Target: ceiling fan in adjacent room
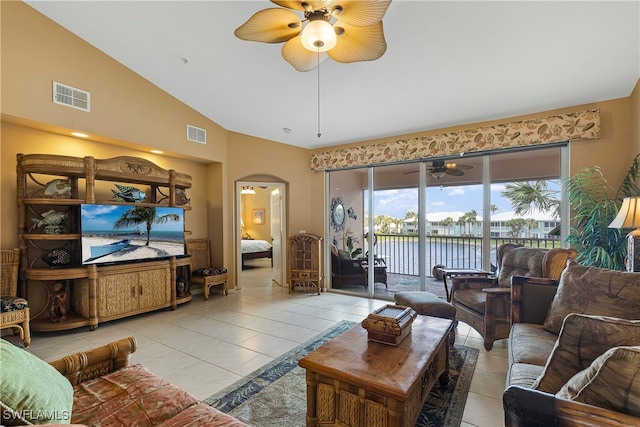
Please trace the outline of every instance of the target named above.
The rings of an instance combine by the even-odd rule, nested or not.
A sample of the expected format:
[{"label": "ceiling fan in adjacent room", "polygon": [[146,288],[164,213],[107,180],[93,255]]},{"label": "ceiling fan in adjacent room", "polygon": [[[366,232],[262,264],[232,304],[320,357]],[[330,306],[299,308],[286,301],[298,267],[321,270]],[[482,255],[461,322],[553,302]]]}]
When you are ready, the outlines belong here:
[{"label": "ceiling fan in adjacent room", "polygon": [[287,0],[281,1],[271,0],[275,5],[302,12],[303,19],[295,12],[279,8],[268,8],[255,13],[249,20],[235,30],[234,34],[240,39],[268,43],[285,43],[282,49],[282,57],[298,71],[309,71],[317,67],[327,56],[336,61],[345,63],[376,60],[382,56],[387,49],[381,20],[392,0],[375,0],[371,1],[353,0],[320,0],[298,1]]},{"label": "ceiling fan in adjacent room", "polygon": [[[446,175],[457,176],[464,176],[464,170],[468,170],[473,168],[473,166],[463,165],[452,162],[447,163],[443,160],[434,160],[426,169],[431,172],[431,175],[435,178],[439,179]],[[404,174],[416,173],[418,171],[411,171]]]}]

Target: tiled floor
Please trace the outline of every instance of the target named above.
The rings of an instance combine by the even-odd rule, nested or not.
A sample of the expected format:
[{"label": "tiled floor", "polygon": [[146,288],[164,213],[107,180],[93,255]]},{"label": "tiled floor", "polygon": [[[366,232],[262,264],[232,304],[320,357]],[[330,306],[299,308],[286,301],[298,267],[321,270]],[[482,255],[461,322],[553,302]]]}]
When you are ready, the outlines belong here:
[{"label": "tiled floor", "polygon": [[[272,284],[263,272],[269,270],[257,268],[243,273],[244,289],[226,296],[214,292],[206,303],[200,294],[195,294],[191,302],[181,305],[175,311],[165,310],[101,324],[94,332],[84,329],[54,333],[33,333],[30,351],[48,362],[67,354],[92,348],[110,341],[132,335],[137,338],[138,348],[131,359],[135,363],[142,363],[154,372],[202,399],[209,396],[343,319],[359,322],[373,310],[389,302],[327,292],[320,295],[300,293],[289,294],[288,290]],[[506,340],[498,341],[491,353],[484,350],[480,336],[465,324],[458,324],[457,343],[481,349],[464,413],[462,426],[503,426],[503,416],[501,395],[504,388],[507,366]]]}]

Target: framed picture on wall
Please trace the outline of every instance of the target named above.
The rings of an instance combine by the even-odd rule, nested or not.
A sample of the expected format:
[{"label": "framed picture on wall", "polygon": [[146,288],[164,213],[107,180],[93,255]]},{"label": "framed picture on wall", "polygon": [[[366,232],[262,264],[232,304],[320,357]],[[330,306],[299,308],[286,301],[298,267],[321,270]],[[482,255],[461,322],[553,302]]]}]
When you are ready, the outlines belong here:
[{"label": "framed picture on wall", "polygon": [[265,224],[265,209],[253,209],[252,212],[252,221],[254,225],[261,225]]}]

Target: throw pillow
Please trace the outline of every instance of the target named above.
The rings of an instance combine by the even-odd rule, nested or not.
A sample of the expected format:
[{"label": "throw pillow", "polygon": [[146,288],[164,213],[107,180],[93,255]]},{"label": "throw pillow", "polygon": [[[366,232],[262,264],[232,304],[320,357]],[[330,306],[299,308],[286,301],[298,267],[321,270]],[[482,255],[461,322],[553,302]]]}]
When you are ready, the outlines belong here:
[{"label": "throw pillow", "polygon": [[34,424],[50,424],[54,423],[65,424],[70,424],[73,401],[73,389],[71,383],[52,366],[30,353],[13,345],[6,340],[0,339],[0,408],[2,412],[2,423],[7,424],[13,421],[17,421],[21,424],[27,423]]},{"label": "throw pillow", "polygon": [[599,357],[586,369],[580,372],[570,379],[556,395],[558,397],[592,405],[639,417],[640,413],[640,347],[634,346],[632,347],[616,347],[609,350]]},{"label": "throw pillow", "polygon": [[350,251],[348,250],[339,250],[339,252],[340,258],[349,260],[353,259],[351,257]]},{"label": "throw pillow", "polygon": [[533,384],[531,388],[553,394],[557,393],[568,380],[576,374],[590,366],[593,361],[612,347],[640,345],[640,320],[632,321],[624,319],[576,314],[572,314],[566,317],[560,334],[541,374]]},{"label": "throw pillow", "polygon": [[583,266],[571,259],[560,277],[559,285],[544,323],[544,329],[558,335],[564,319],[569,313],[578,313],[616,317],[626,319],[640,319],[640,273],[616,271],[600,268]]}]

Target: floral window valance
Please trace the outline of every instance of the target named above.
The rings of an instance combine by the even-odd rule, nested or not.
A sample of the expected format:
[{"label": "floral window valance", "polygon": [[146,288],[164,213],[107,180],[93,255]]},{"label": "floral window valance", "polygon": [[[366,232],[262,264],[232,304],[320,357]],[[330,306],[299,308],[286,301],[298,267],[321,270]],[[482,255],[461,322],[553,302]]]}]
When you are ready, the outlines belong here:
[{"label": "floral window valance", "polygon": [[520,121],[432,135],[322,152],[311,156],[311,171],[320,171],[398,162],[484,151],[581,139],[598,139],[600,134],[600,110],[591,110]]}]

